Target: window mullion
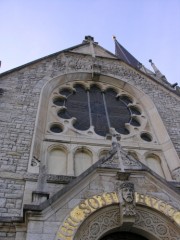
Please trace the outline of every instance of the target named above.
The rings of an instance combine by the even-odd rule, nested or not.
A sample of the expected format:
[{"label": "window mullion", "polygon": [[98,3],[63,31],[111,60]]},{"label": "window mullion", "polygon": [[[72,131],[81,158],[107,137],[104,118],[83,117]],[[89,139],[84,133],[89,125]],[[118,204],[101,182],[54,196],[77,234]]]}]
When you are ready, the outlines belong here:
[{"label": "window mullion", "polygon": [[90,101],[90,97],[89,90],[87,90],[88,106],[89,116],[90,126],[92,126],[92,121],[91,110]]},{"label": "window mullion", "polygon": [[109,117],[107,107],[105,96],[105,93],[104,92],[102,93],[103,97],[103,101],[105,109],[106,116],[109,130],[110,130],[111,126]]}]

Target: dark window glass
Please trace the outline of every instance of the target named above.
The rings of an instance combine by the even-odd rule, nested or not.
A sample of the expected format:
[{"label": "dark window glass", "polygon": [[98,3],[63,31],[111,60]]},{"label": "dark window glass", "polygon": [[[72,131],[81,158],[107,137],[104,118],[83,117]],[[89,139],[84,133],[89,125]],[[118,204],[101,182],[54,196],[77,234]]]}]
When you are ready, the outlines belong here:
[{"label": "dark window glass", "polygon": [[70,113],[68,113],[70,112],[66,110],[68,109],[62,109],[58,112],[58,116],[65,119],[70,119],[72,117]]},{"label": "dark window glass", "polygon": [[138,108],[137,108],[133,106],[131,107],[130,108],[131,113],[137,115],[141,115],[141,113]]},{"label": "dark window glass", "polygon": [[62,132],[62,129],[59,125],[55,124],[51,126],[50,129],[51,131],[55,133],[59,133]]},{"label": "dark window glass", "polygon": [[128,104],[133,102],[130,98],[124,95],[123,95],[119,97],[127,106]]},{"label": "dark window glass", "polygon": [[96,86],[92,86],[90,90],[90,103],[91,109],[92,123],[94,127],[95,131],[98,135],[105,136],[109,131],[106,115],[103,99],[102,93],[101,93],[100,89]]},{"label": "dark window glass", "polygon": [[131,119],[130,112],[127,106],[120,98],[116,98],[117,93],[114,90],[110,89],[105,93],[105,96],[107,107],[110,123],[110,125],[116,129],[116,131],[122,134],[127,134],[129,133],[127,129],[125,127],[125,123],[129,123],[130,119]]},{"label": "dark window glass", "polygon": [[80,85],[76,85],[76,92],[70,95],[65,103],[66,109],[62,111],[60,111],[58,115],[61,117],[66,119],[74,117],[76,120],[73,126],[79,130],[87,130],[90,126],[89,119],[88,102],[87,98],[87,94],[84,88]]},{"label": "dark window glass", "polygon": [[70,89],[66,88],[65,88],[61,90],[60,89],[59,93],[66,96],[66,97],[70,95],[71,93],[72,95],[72,91]]},{"label": "dark window glass", "polygon": [[116,95],[117,95],[116,91],[112,89],[108,89],[105,93],[102,93],[99,87],[95,85],[91,86],[89,93],[89,104],[88,101],[88,95],[86,91],[82,85],[78,84],[73,87],[77,90],[74,92],[68,89],[64,89],[59,92],[68,97],[64,100],[61,98],[57,98],[54,100],[54,104],[65,107],[58,112],[58,116],[65,119],[77,118],[73,126],[79,130],[87,130],[90,126],[90,122],[91,120],[94,127],[94,131],[99,135],[104,136],[109,132],[109,127],[113,127],[118,132],[122,134],[129,134],[129,131],[125,128],[125,123],[129,123],[134,126],[140,126],[140,124],[135,118],[131,118],[131,113],[138,115],[140,114],[139,110],[135,107],[128,107],[128,104],[133,102],[130,98],[125,95],[121,96],[117,98]]},{"label": "dark window glass", "polygon": [[53,102],[55,105],[59,106],[63,106],[65,102],[65,99],[58,97],[54,99]]},{"label": "dark window glass", "polygon": [[101,240],[136,240],[134,239],[139,240],[148,240],[148,239],[138,234],[136,234],[129,232],[114,232],[116,233],[112,233],[105,236],[100,239]]},{"label": "dark window glass", "polygon": [[133,118],[132,118],[130,122],[131,125],[139,127],[140,125],[140,124],[137,119]]},{"label": "dark window glass", "polygon": [[144,141],[151,142],[152,141],[152,137],[147,133],[143,133],[142,132],[141,137]]}]

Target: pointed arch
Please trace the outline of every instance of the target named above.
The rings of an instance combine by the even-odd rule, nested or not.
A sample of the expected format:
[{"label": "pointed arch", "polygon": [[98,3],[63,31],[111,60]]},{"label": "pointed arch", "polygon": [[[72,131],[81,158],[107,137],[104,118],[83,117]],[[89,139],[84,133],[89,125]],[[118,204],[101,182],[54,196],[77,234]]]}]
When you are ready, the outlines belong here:
[{"label": "pointed arch", "polygon": [[[105,75],[102,74],[98,81],[105,85],[110,85],[113,87],[121,89],[121,93],[125,92],[130,96],[136,97],[136,102],[137,106],[141,105],[143,109],[145,109],[146,114],[154,133],[151,144],[155,144],[158,143],[163,152],[166,159],[171,159],[173,155],[173,161],[168,161],[168,166],[171,172],[172,171],[180,166],[179,159],[176,150],[175,150],[170,138],[158,112],[153,102],[148,95],[143,92],[136,86],[132,85],[119,77],[113,77],[109,74]],[[73,82],[81,81],[88,82],[91,77],[91,73],[79,72],[73,72],[61,75],[53,79],[49,79],[44,86],[42,84],[42,90],[41,92],[35,128],[32,144],[30,160],[34,157],[44,162],[45,147],[41,145],[43,145],[43,141],[46,133],[48,134],[46,127],[45,115],[47,111],[49,102],[50,96],[55,89],[60,86],[64,85],[72,86]],[[127,129],[133,130],[133,135],[137,134],[137,127],[132,126],[128,125]],[[34,171],[30,161],[28,170],[34,172]],[[143,114],[139,117],[143,119],[147,119]],[[141,140],[140,133],[137,137]],[[171,178],[167,180],[172,180]],[[125,135],[125,139],[127,138]],[[43,82],[40,83],[43,84]]]}]

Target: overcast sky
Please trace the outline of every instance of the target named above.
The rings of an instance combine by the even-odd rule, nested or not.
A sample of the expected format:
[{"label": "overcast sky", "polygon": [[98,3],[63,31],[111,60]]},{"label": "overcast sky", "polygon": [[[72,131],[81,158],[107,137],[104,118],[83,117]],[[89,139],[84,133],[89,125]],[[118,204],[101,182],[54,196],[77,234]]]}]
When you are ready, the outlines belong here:
[{"label": "overcast sky", "polygon": [[90,1],[82,0],[0,0],[0,22],[1,28],[0,59],[2,63],[0,70],[1,73],[8,70],[50,54],[70,47],[81,43],[85,35],[92,35],[101,46],[114,53],[114,43],[111,35],[115,35],[118,41],[133,55],[144,65],[150,69],[152,69],[148,61],[151,58],[156,65],[167,78],[169,82],[173,83],[178,82],[180,86],[180,0],[92,0]]}]

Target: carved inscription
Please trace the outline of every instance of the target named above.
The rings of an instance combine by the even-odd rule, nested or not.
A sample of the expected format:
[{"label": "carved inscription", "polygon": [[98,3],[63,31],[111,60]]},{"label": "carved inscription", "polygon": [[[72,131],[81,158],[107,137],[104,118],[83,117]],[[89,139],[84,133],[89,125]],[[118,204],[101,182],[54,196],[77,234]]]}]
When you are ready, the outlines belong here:
[{"label": "carved inscription", "polygon": [[87,217],[98,209],[102,208],[102,207],[110,205],[114,203],[118,203],[119,201],[116,192],[112,192],[110,193],[103,193],[102,195],[98,195],[92,196],[92,197],[82,201],[80,204],[73,209],[68,217],[63,224],[59,229],[57,235],[56,240],[72,240],[75,232],[79,226],[84,220]]},{"label": "carved inscription", "polygon": [[[95,195],[85,200],[81,201],[79,205],[74,208],[60,227],[58,231],[55,239],[58,240],[73,240],[73,238],[77,230],[84,220],[93,213],[102,207],[111,205],[115,203],[119,203],[120,202],[118,194],[116,192],[112,192],[108,193],[107,192],[100,195]],[[171,219],[178,225],[180,226],[180,211],[179,211],[169,204],[159,199],[152,196],[140,194],[140,193],[135,192],[135,200],[136,204],[144,205],[149,207],[155,209],[164,214]],[[159,233],[163,231],[162,226],[158,226]]]},{"label": "carved inscription", "polygon": [[173,220],[179,225],[180,225],[180,211],[176,211],[178,210],[176,209],[169,204],[157,198],[151,196],[140,194],[136,192],[135,194],[136,202],[137,203],[145,205],[155,209],[163,213],[167,216],[171,218]]}]

